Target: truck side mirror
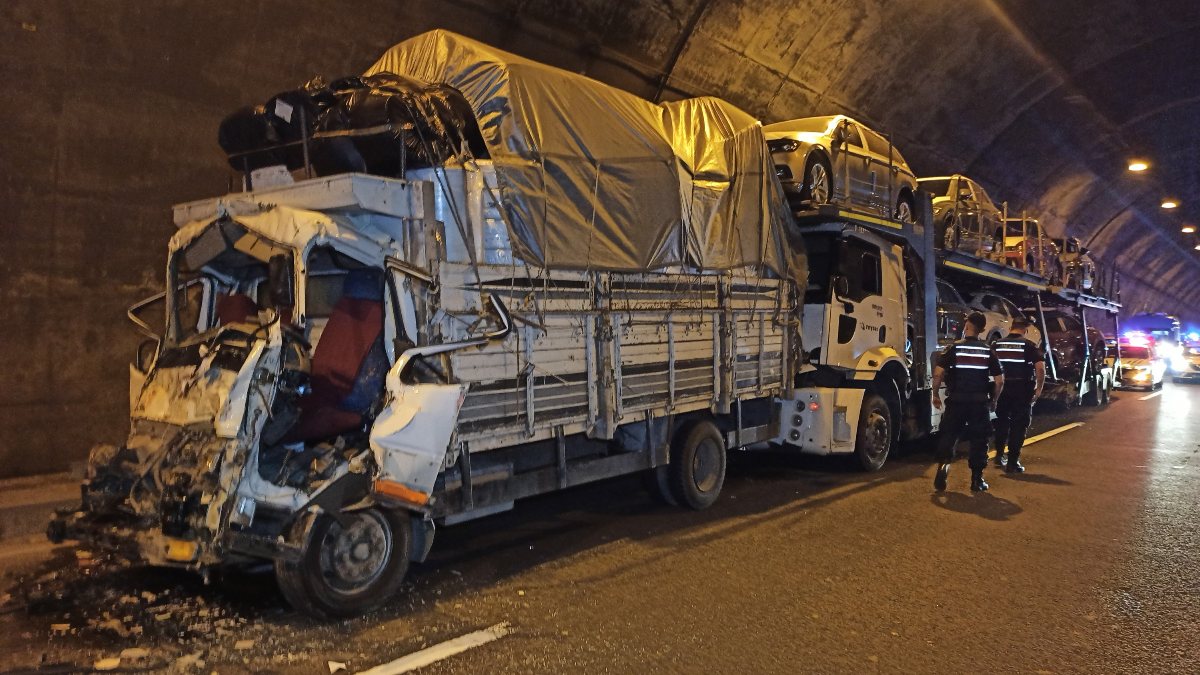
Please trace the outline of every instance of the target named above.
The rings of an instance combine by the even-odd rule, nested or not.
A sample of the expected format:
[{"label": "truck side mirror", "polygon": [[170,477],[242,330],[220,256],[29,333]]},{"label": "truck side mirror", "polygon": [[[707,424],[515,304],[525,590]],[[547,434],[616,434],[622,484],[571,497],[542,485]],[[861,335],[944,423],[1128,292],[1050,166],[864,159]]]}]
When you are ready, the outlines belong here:
[{"label": "truck side mirror", "polygon": [[834,281],[833,287],[835,295],[840,299],[848,296],[850,291],[848,279],[844,276],[837,276]]},{"label": "truck side mirror", "polygon": [[145,375],[152,366],[157,355],[159,345],[159,341],[154,339],[149,339],[140,343],[135,354],[134,366],[137,371]]},{"label": "truck side mirror", "polygon": [[295,303],[293,277],[290,256],[282,254],[276,254],[270,258],[268,268],[268,282],[269,296],[273,307],[293,307]]}]

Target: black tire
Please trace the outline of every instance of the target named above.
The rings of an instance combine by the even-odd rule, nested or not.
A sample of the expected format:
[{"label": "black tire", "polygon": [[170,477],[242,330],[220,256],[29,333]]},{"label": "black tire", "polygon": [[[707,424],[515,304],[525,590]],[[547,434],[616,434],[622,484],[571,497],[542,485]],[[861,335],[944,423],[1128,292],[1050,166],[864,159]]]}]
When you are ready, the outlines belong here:
[{"label": "black tire", "polygon": [[643,486],[655,502],[670,506],[679,506],[671,489],[667,466],[659,466],[642,472],[642,480]]},{"label": "black tire", "polygon": [[315,618],[324,619],[357,616],[379,607],[396,593],[407,572],[411,551],[411,516],[404,512],[373,507],[343,514],[348,523],[346,530],[331,515],[318,515],[307,547],[298,563],[276,562],[275,568],[278,586],[287,601],[297,610]]},{"label": "black tire", "polygon": [[[830,165],[823,157],[814,154],[810,156],[806,163],[801,194],[801,200],[810,202],[813,207],[832,202],[834,193],[832,181],[833,177]],[[814,179],[820,180],[814,174],[816,167],[820,167],[823,171],[825,189],[823,197],[819,192],[814,197]]]},{"label": "black tire", "polygon": [[876,471],[884,465],[891,449],[894,436],[894,423],[891,410],[884,398],[878,394],[870,391],[865,393],[859,418],[854,452],[853,456],[858,467],[865,471]]},{"label": "black tire", "polygon": [[994,332],[988,335],[987,342],[989,345],[993,344],[1003,337],[1000,333]]},{"label": "black tire", "polygon": [[679,505],[695,510],[702,510],[712,505],[718,497],[726,474],[726,454],[724,440],[718,428],[710,420],[698,420],[684,426],[677,431],[672,441],[667,472],[672,494]]}]

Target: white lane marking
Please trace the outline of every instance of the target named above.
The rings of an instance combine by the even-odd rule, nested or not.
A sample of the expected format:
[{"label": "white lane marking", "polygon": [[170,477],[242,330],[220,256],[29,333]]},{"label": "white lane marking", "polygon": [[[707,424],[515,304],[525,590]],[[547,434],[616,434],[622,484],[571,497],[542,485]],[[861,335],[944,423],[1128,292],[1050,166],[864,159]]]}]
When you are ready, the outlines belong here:
[{"label": "white lane marking", "polygon": [[1030,445],[1073,429],[1085,425],[1081,422],[1074,422],[1028,438],[1024,441],[1024,446]]},{"label": "white lane marking", "polygon": [[1155,392],[1139,398],[1138,400],[1143,401],[1151,399],[1159,396],[1163,394],[1162,390]]},{"label": "white lane marking", "polygon": [[359,675],[396,675],[406,673],[468,650],[491,642],[507,635],[512,631],[506,622],[497,624],[485,629],[466,634],[454,639],[415,652],[388,663],[382,664],[360,673]]}]

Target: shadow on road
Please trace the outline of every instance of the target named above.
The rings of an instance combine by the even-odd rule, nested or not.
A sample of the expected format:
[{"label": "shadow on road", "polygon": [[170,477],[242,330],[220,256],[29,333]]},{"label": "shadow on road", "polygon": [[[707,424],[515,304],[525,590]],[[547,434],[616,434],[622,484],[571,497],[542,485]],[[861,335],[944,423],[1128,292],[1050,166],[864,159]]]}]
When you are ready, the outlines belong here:
[{"label": "shadow on road", "polygon": [[1006,521],[1017,515],[1024,510],[1015,503],[987,492],[972,495],[954,492],[941,492],[931,495],[931,501],[934,505],[947,510],[976,515],[989,520]]},{"label": "shadow on road", "polygon": [[1065,486],[1073,485],[1073,482],[1043,474],[1027,473],[1014,474],[1004,473],[1004,478],[1016,481],[1048,485]]}]

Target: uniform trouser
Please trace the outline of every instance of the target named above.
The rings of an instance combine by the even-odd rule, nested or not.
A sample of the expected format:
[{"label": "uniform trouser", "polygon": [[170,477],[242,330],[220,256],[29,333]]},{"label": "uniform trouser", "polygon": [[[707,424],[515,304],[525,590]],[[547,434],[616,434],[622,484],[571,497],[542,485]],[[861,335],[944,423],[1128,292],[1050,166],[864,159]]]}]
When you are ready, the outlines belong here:
[{"label": "uniform trouser", "polygon": [[953,460],[957,443],[961,440],[967,440],[970,445],[968,464],[974,473],[979,473],[986,467],[989,439],[992,432],[988,402],[956,402],[952,398],[947,403],[940,425],[937,451],[938,462],[947,463]]},{"label": "uniform trouser", "polygon": [[1017,462],[1031,421],[1032,393],[1027,383],[1020,383],[1013,386],[1006,386],[997,402],[995,428],[995,446],[998,454],[1002,454],[1007,446],[1010,462]]}]

